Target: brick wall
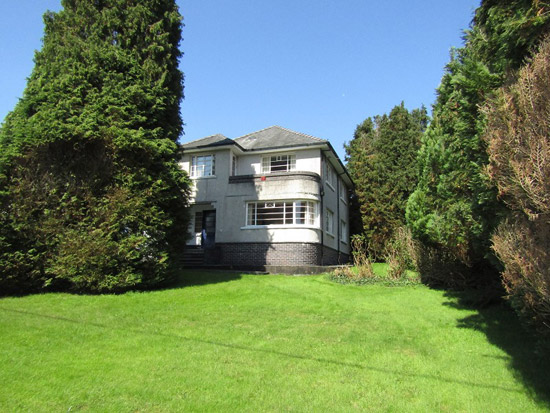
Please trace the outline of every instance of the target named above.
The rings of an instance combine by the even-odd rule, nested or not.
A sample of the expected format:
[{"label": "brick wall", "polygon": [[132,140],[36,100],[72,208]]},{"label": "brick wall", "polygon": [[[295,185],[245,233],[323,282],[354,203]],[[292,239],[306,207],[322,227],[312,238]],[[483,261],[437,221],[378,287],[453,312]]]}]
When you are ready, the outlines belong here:
[{"label": "brick wall", "polygon": [[266,265],[333,265],[347,262],[348,258],[347,254],[340,254],[336,251],[326,247],[322,248],[320,244],[310,243],[217,243],[216,245],[220,251],[220,264],[224,265],[254,267],[260,267]]},{"label": "brick wall", "polygon": [[349,261],[349,255],[324,246],[323,249],[323,260],[322,265],[332,265],[347,264]]}]

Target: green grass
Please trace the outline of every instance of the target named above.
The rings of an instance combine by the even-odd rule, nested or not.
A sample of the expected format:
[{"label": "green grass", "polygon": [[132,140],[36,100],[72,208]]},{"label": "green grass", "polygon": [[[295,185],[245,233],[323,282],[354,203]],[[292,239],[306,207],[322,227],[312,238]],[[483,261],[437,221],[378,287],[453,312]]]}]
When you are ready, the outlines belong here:
[{"label": "green grass", "polygon": [[533,340],[521,330],[513,313],[499,306],[477,311],[463,306],[459,298],[421,286],[398,287],[343,285],[329,281],[326,276],[296,277],[193,272],[183,284],[159,291],[97,296],[50,294],[0,299],[0,411],[108,411],[423,411],[478,412],[548,411],[549,403],[548,362],[538,359]]}]

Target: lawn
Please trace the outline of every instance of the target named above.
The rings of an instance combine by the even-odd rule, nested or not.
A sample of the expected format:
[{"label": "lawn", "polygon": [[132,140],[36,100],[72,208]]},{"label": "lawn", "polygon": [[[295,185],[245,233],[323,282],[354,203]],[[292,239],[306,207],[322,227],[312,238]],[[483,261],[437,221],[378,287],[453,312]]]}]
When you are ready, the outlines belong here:
[{"label": "lawn", "polygon": [[461,298],[420,286],[344,285],[332,282],[325,276],[292,277],[192,271],[181,284],[159,291],[97,296],[50,294],[0,299],[0,411],[103,411],[107,412],[152,411],[417,411],[483,412],[546,411],[550,408],[549,364],[528,334],[522,331],[513,313],[501,305],[477,311],[462,304]]}]

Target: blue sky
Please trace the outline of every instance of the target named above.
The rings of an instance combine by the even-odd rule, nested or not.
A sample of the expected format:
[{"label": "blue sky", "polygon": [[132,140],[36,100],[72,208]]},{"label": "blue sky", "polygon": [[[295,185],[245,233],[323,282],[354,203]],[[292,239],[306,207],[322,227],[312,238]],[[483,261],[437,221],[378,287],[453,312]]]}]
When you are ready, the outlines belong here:
[{"label": "blue sky", "polygon": [[[181,69],[185,74],[185,98],[182,104],[182,116],[185,123],[183,142],[218,133],[234,138],[273,125],[278,125],[331,141],[340,156],[344,156],[343,144],[351,139],[356,126],[368,117],[388,112],[403,100],[409,109],[425,105],[429,109],[435,99],[435,91],[440,81],[451,47],[461,47],[463,31],[470,23],[479,0],[397,0],[389,1],[357,0],[178,0],[184,23]],[[4,118],[22,95],[28,77],[32,71],[34,51],[40,49],[43,32],[42,14],[47,10],[57,11],[61,8],[59,0],[5,0],[0,3],[0,54],[2,58],[0,69],[0,120]]]}]

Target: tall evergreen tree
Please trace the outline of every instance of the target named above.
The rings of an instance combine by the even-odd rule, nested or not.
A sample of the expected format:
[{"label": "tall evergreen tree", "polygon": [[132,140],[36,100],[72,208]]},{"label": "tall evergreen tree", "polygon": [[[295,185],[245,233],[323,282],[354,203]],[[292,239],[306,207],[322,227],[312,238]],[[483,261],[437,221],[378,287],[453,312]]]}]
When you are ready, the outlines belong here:
[{"label": "tall evergreen tree", "polygon": [[520,71],[517,80],[499,89],[483,108],[488,120],[483,139],[487,142],[490,163],[487,172],[499,190],[499,195],[510,209],[507,219],[501,223],[493,238],[493,247],[505,267],[501,277],[511,304],[528,320],[533,322],[543,332],[550,335],[550,118],[550,38],[546,38],[531,62]]},{"label": "tall evergreen tree", "polygon": [[427,125],[427,114],[425,108],[417,109],[409,112],[402,103],[391,110],[390,114],[368,118],[361,124],[357,126],[353,139],[346,147],[348,167],[354,181],[363,227],[358,231],[365,234],[371,253],[377,258],[383,258],[386,244],[391,238],[395,230],[405,224],[405,209],[407,200],[416,183],[416,155],[420,145],[421,136]]},{"label": "tall evergreen tree", "polygon": [[476,12],[472,27],[466,34],[466,43],[464,48],[454,51],[438,90],[438,97],[433,109],[433,120],[424,137],[418,160],[419,166],[419,184],[407,203],[407,219],[413,233],[432,254],[423,270],[433,282],[455,286],[482,283],[493,280],[498,265],[492,254],[490,238],[498,222],[503,206],[497,201],[495,188],[485,176],[484,170],[488,162],[486,147],[480,137],[484,128],[484,118],[479,109],[491,92],[503,83],[507,72],[517,69],[550,26],[549,2],[524,0],[484,0]]},{"label": "tall evergreen tree", "polygon": [[7,118],[0,131],[0,282],[4,291],[39,289],[47,286],[82,291],[116,291],[139,286],[155,285],[167,278],[176,263],[185,238],[187,223],[186,205],[188,180],[177,164],[177,140],[181,132],[180,101],[183,95],[183,75],[178,69],[182,19],[173,0],[148,0],[138,1],[116,0],[63,0],[61,12],[45,14],[45,31],[42,50],[36,53],[35,65],[22,98]]}]

